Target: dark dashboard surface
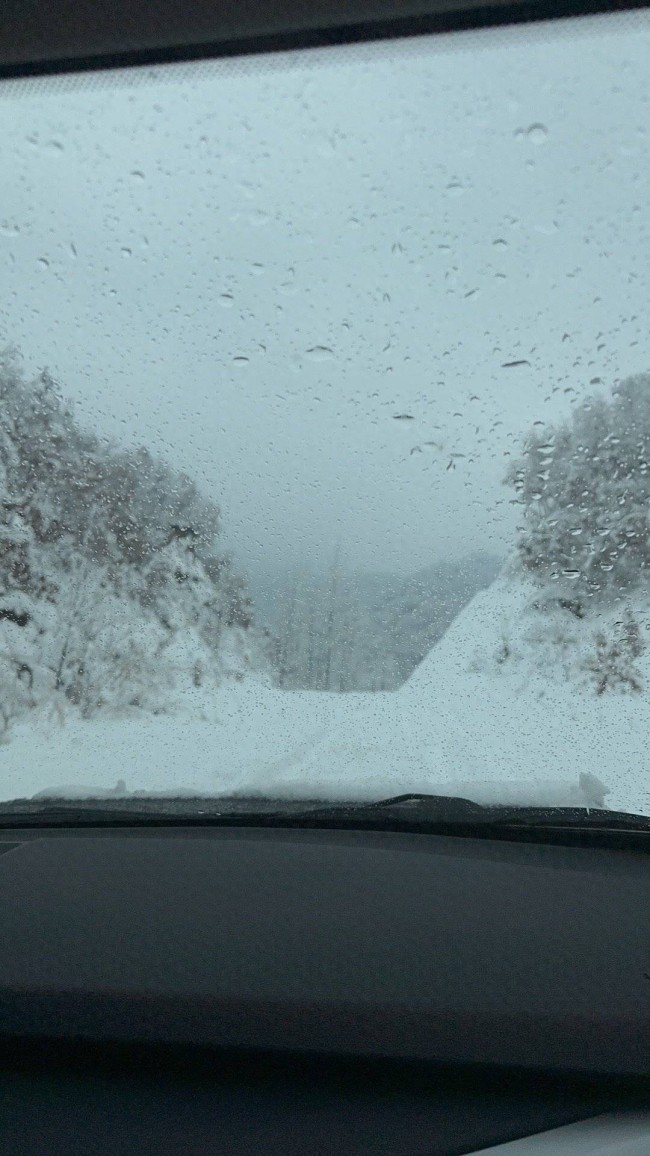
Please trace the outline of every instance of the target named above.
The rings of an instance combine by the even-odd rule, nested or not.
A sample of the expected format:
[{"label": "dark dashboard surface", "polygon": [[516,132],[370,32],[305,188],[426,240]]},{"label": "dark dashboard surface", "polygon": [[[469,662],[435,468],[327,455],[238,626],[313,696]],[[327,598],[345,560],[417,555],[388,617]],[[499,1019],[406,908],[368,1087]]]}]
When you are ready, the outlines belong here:
[{"label": "dark dashboard surface", "polygon": [[255,1058],[230,1054],[178,1055],[122,1051],[78,1052],[71,1057],[50,1045],[41,1044],[29,1053],[13,1048],[0,1066],[0,1150],[15,1156],[50,1156],[72,1152],[90,1156],[133,1156],[137,1154],[199,1156],[216,1153],[238,1156],[317,1156],[455,1156],[597,1115],[604,1111],[643,1104],[642,1097],[600,1085],[554,1082],[479,1071],[452,1073],[430,1067],[261,1055]]},{"label": "dark dashboard surface", "polygon": [[[156,829],[3,833],[0,861],[0,1032],[3,1062],[0,1120],[7,1152],[65,1151],[64,1135],[84,1135],[78,1151],[207,1151],[205,1136],[227,1152],[466,1152],[620,1106],[615,1087],[638,1087],[650,1070],[650,876],[644,855],[591,849],[362,831]],[[169,1069],[166,1058],[179,1048],[202,1049],[210,1058],[197,1073],[191,1060]],[[66,1066],[62,1058],[70,1046],[93,1049],[91,1059]],[[123,1067],[134,1047],[155,1058]]]}]

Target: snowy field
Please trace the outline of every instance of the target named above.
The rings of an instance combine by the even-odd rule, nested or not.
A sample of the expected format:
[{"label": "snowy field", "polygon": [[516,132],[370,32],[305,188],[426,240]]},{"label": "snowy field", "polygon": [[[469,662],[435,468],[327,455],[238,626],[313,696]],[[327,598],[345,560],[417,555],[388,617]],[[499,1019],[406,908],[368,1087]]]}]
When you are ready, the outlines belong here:
[{"label": "snowy field", "polygon": [[[537,621],[525,607],[530,591],[503,578],[476,596],[402,689],[392,693],[347,695],[276,690],[252,679],[225,683],[210,704],[194,702],[181,717],[138,715],[86,722],[32,717],[15,728],[10,742],[0,748],[0,783],[3,798],[25,797],[63,786],[70,795],[114,790],[121,779],[126,793],[187,791],[205,794],[261,794],[285,798],[372,799],[408,791],[459,793],[476,800],[558,805],[603,803],[594,777],[608,789],[604,801],[608,807],[650,814],[650,790],[647,693],[596,695],[593,686],[549,672],[542,644],[531,645],[531,626]],[[508,639],[508,662],[494,659]]]}]

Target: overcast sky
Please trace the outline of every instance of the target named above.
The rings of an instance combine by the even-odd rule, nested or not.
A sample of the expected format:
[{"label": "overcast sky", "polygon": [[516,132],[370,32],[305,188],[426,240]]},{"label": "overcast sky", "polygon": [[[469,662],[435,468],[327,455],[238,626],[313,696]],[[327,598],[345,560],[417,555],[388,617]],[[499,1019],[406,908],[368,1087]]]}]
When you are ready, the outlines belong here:
[{"label": "overcast sky", "polygon": [[508,550],[517,520],[502,476],[532,423],[563,415],[584,392],[650,366],[647,318],[650,283],[650,19],[639,13],[583,21],[244,61],[153,70],[113,78],[5,85],[0,111],[3,163],[0,203],[0,341],[19,345],[29,372],[47,365],[88,423],[123,440],[144,442],[189,472],[222,504],[226,541],[257,580],[283,564],[328,565],[338,542],[349,566],[407,571],[478,548]]}]

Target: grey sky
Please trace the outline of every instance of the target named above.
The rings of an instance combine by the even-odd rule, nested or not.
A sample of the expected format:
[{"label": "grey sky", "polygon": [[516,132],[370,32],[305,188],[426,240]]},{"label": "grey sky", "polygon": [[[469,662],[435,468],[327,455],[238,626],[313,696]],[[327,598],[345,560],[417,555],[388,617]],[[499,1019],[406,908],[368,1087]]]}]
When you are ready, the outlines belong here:
[{"label": "grey sky", "polygon": [[6,86],[0,110],[4,162],[0,214],[0,340],[19,344],[29,371],[47,364],[87,420],[108,434],[149,444],[194,475],[222,504],[227,541],[256,576],[287,562],[328,563],[338,540],[349,565],[404,571],[477,548],[506,550],[517,516],[500,479],[531,423],[565,413],[596,377],[605,383],[650,366],[645,310],[650,288],[649,18],[639,13],[542,28],[524,28],[279,58],[157,70],[118,79]]}]

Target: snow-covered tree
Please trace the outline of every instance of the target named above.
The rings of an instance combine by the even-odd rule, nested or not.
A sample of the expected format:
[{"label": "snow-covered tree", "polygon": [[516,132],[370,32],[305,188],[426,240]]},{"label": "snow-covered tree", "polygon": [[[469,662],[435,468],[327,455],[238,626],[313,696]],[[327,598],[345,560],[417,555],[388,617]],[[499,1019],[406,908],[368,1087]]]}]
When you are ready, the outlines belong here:
[{"label": "snow-covered tree", "polygon": [[159,711],[169,704],[174,672],[165,652],[167,641],[164,630],[155,616],[144,611],[135,599],[128,597],[124,577],[120,589],[116,589],[108,567],[91,562],[80,553],[71,551],[58,565],[56,594],[44,615],[46,625],[39,649],[41,656],[52,676],[54,692],[79,708],[85,718],[105,709],[122,710],[130,706]]},{"label": "snow-covered tree", "polygon": [[243,582],[227,556],[219,553],[220,513],[216,505],[200,493],[193,481],[144,448],[122,449],[81,427],[52,377],[45,371],[27,382],[14,352],[0,354],[0,737],[21,712],[54,696],[76,706],[87,716],[104,709],[172,710],[185,685],[199,686],[207,677],[216,683],[230,672],[238,652],[246,669],[256,658],[250,605]]},{"label": "snow-covered tree", "polygon": [[553,583],[553,598],[580,619],[591,603],[601,604],[621,599],[646,580],[650,571],[650,373],[627,378],[614,388],[610,397],[591,397],[579,404],[568,420],[530,436],[522,459],[509,470],[508,481],[516,487],[524,519],[519,532],[518,549],[522,567],[542,586]]},{"label": "snow-covered tree", "polygon": [[597,694],[601,695],[607,691],[617,691],[625,693],[640,693],[643,689],[642,675],[636,664],[637,660],[643,655],[646,649],[639,624],[629,608],[625,617],[616,627],[616,636],[609,638],[603,629],[596,632],[593,651],[586,659],[583,666],[593,680]]}]

